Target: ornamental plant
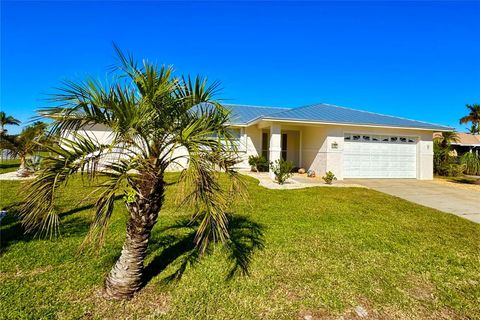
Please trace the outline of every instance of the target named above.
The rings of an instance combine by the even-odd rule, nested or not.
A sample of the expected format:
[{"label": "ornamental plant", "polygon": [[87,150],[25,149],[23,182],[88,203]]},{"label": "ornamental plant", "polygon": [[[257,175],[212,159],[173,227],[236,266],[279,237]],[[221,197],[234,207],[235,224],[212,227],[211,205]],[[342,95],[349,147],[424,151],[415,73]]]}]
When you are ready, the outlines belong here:
[{"label": "ornamental plant", "polygon": [[[75,82],[66,81],[52,100],[52,106],[39,111],[40,115],[52,120],[50,134],[61,138],[58,144],[43,146],[51,153],[41,161],[41,169],[27,187],[20,215],[24,230],[53,236],[57,234],[61,217],[56,201],[60,186],[68,185],[72,177],[79,175],[98,188],[91,228],[87,240],[98,240],[101,244],[106,236],[111,218],[119,214],[115,207],[120,205],[126,207],[128,213],[123,247],[117,259],[104,281],[104,297],[116,299],[129,299],[144,286],[144,264],[153,228],[161,218],[165,202],[165,193],[172,183],[167,183],[165,176],[169,167],[186,163],[177,180],[180,202],[191,210],[191,223],[197,226],[193,242],[199,257],[206,251],[210,243],[221,242],[228,246],[233,245],[230,239],[228,210],[233,198],[242,197],[244,184],[234,167],[238,161],[234,138],[228,128],[230,114],[215,97],[219,83],[209,84],[206,79],[174,76],[172,67],[159,66],[144,60],[140,65],[131,57],[126,56],[116,47],[119,60],[114,79],[106,84],[91,79]],[[111,141],[101,142],[83,130],[95,125],[106,127],[111,133]]]},{"label": "ornamental plant", "polygon": [[331,171],[327,171],[329,172],[326,172],[325,176],[322,177],[322,178],[325,182],[327,184],[332,184],[333,181],[338,179],[334,175]]},{"label": "ornamental plant", "polygon": [[293,175],[292,171],[294,167],[293,162],[280,159],[273,162],[270,165],[270,167],[275,176],[275,180],[281,185],[285,183],[285,181]]},{"label": "ornamental plant", "polygon": [[252,155],[250,156],[249,157],[248,162],[251,167],[252,171],[264,172],[268,171],[269,165],[268,160],[263,156],[256,156]]}]

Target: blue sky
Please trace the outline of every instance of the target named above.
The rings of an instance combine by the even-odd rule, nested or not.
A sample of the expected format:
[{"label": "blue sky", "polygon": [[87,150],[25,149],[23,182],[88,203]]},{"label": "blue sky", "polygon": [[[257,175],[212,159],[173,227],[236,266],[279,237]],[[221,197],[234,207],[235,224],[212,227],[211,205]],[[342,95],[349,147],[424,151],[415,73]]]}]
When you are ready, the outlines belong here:
[{"label": "blue sky", "polygon": [[173,64],[178,74],[184,73],[208,75],[209,79],[221,81],[223,89],[220,97],[231,103],[292,107],[322,102],[454,126],[459,129],[458,120],[466,112],[465,103],[480,103],[480,2],[240,2],[15,2],[1,1],[1,109],[25,122],[35,115],[34,110],[47,104],[44,100],[63,79],[80,79],[89,74],[104,80],[108,75],[108,67],[115,62],[112,40],[124,50],[131,52],[139,59],[145,58],[164,64]]}]

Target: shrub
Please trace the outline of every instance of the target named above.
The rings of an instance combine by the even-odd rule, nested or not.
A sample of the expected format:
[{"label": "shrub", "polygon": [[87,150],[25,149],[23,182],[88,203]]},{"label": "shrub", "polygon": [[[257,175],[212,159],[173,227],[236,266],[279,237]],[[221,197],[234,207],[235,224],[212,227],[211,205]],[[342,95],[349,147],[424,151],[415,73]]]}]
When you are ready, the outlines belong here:
[{"label": "shrub", "polygon": [[454,177],[462,175],[465,169],[465,165],[460,161],[459,157],[454,156],[450,155],[450,148],[444,148],[436,141],[434,144],[434,157],[433,161],[434,167],[434,173],[441,176],[445,176]]},{"label": "shrub", "polygon": [[267,160],[264,156],[256,156],[250,155],[252,156],[249,156],[248,162],[252,169],[252,171],[255,171],[264,172],[268,171],[269,165],[268,161]]},{"label": "shrub", "polygon": [[40,169],[42,160],[42,157],[38,155],[34,155],[30,159],[26,161],[26,167],[29,171],[34,172],[38,171]]},{"label": "shrub", "polygon": [[461,176],[463,173],[465,169],[465,165],[453,162],[449,163],[448,162],[441,164],[437,169],[437,174],[441,175],[442,176],[454,177]]},{"label": "shrub", "polygon": [[250,165],[251,169],[251,171],[257,171],[257,166],[256,168],[257,162],[258,157],[256,156],[250,155],[248,159],[248,164]]},{"label": "shrub", "polygon": [[480,175],[480,155],[474,153],[468,152],[461,156],[460,161],[464,166],[464,172],[465,174],[474,175]]},{"label": "shrub", "polygon": [[326,172],[325,176],[322,177],[322,178],[325,182],[327,184],[332,184],[333,180],[337,180],[337,179],[334,174],[330,171],[329,171],[327,172]]},{"label": "shrub", "polygon": [[275,176],[276,181],[280,184],[284,184],[287,179],[292,176],[292,172],[293,168],[294,167],[293,162],[280,159],[270,164],[271,169]]}]

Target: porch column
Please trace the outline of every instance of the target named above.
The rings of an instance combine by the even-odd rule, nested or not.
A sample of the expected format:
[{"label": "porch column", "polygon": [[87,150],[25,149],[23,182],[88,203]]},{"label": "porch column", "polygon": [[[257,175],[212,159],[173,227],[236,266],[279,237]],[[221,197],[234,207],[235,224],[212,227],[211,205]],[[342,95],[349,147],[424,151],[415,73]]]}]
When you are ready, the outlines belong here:
[{"label": "porch column", "polygon": [[[270,133],[269,154],[269,159],[271,162],[275,162],[275,161],[280,159],[281,157],[281,126],[277,124],[272,124],[270,127]],[[271,178],[274,179],[275,175],[269,167],[269,173]]]}]

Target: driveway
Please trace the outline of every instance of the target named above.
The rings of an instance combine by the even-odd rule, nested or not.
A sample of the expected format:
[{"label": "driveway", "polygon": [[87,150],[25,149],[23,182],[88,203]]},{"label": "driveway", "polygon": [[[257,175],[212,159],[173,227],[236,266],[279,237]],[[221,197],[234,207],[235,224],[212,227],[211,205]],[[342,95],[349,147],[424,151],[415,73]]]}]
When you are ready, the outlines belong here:
[{"label": "driveway", "polygon": [[375,190],[405,199],[409,201],[456,215],[480,224],[480,191],[465,189],[453,183],[445,184],[434,181],[427,181],[404,179],[347,179],[348,182],[362,185]]}]

